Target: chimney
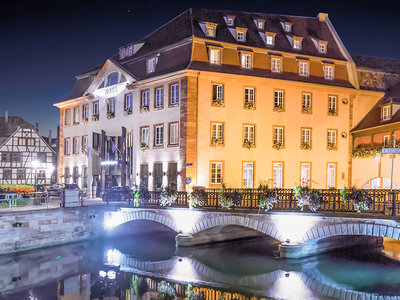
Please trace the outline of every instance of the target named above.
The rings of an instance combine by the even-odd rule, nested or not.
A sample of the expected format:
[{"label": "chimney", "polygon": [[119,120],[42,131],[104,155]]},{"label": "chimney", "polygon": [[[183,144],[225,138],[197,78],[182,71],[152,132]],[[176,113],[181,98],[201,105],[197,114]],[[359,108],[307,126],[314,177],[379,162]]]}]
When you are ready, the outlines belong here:
[{"label": "chimney", "polygon": [[318,16],[319,21],[321,22],[325,22],[328,17],[328,14],[326,13],[319,13]]},{"label": "chimney", "polygon": [[39,124],[40,123],[36,122],[35,127],[37,132],[39,132]]},{"label": "chimney", "polygon": [[5,121],[7,124],[8,120],[8,110],[6,110],[5,113]]}]

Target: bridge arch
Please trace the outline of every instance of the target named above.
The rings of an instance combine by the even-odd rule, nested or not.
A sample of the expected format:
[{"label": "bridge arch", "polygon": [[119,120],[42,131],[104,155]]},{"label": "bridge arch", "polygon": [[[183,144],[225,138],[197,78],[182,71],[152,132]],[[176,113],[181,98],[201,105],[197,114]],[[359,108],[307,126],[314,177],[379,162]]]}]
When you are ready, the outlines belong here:
[{"label": "bridge arch", "polygon": [[281,235],[279,230],[275,225],[264,218],[256,218],[247,216],[230,214],[224,214],[212,215],[207,218],[203,219],[193,225],[192,234],[195,235],[204,231],[210,229],[221,226],[222,227],[232,225],[254,230],[264,234],[281,242],[285,242],[285,238]]}]

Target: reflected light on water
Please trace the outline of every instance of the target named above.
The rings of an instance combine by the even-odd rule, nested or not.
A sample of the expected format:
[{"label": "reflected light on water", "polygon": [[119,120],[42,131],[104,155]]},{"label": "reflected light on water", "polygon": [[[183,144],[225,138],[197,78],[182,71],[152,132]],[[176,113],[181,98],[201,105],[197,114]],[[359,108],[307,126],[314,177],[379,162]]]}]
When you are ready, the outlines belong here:
[{"label": "reflected light on water", "polygon": [[290,243],[299,243],[301,240],[301,236],[309,230],[314,226],[318,219],[311,216],[302,216],[290,214],[280,214],[271,216],[278,231],[278,236],[279,234],[283,237],[283,241],[290,240]]},{"label": "reflected light on water", "polygon": [[279,299],[314,299],[313,294],[305,284],[302,280],[300,273],[294,272],[281,272],[282,276],[276,280],[270,292],[272,297],[279,297]]},{"label": "reflected light on water", "polygon": [[188,233],[192,232],[192,229],[194,225],[198,222],[201,216],[201,212],[190,211],[184,210],[171,210],[169,212],[173,219],[177,227],[178,231],[182,231],[184,233]]},{"label": "reflected light on water", "polygon": [[174,277],[174,279],[179,280],[186,282],[189,281],[193,281],[193,279],[197,278],[196,273],[196,271],[193,266],[190,259],[188,258],[179,258],[181,259],[177,260],[172,270],[170,275]]},{"label": "reflected light on water", "polygon": [[119,225],[122,223],[122,216],[120,212],[105,212],[104,219],[104,227],[105,229],[110,230]]},{"label": "reflected light on water", "polygon": [[107,265],[116,266],[120,266],[121,258],[122,255],[120,251],[116,249],[108,249],[106,253],[106,263]]}]

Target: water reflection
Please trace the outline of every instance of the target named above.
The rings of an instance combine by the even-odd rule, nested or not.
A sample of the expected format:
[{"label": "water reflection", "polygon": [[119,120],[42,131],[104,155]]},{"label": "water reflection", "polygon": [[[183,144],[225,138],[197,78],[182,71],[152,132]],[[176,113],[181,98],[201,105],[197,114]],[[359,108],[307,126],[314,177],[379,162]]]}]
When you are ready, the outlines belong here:
[{"label": "water reflection", "polygon": [[277,246],[272,240],[262,239],[188,249],[176,251],[173,236],[165,234],[153,238],[136,236],[109,240],[100,240],[61,246],[28,252],[23,254],[0,257],[0,299],[45,299],[75,300],[102,299],[243,299],[273,298],[286,299],[370,299],[371,297],[400,296],[400,262],[389,257],[400,257],[400,243],[386,240],[384,252],[354,249],[301,260],[280,260],[274,255]]}]

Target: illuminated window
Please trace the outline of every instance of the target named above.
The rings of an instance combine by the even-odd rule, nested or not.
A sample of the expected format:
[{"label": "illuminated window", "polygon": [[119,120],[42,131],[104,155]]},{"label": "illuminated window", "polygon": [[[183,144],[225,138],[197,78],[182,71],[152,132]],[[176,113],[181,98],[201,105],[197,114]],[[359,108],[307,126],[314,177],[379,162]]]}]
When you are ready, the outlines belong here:
[{"label": "illuminated window", "polygon": [[154,57],[147,60],[147,73],[151,73],[155,71],[157,60],[157,59],[158,58]]},{"label": "illuminated window", "polygon": [[311,129],[309,128],[302,128],[301,131],[301,149],[311,149]]},{"label": "illuminated window", "polygon": [[65,125],[67,125],[67,126],[71,124],[71,109],[67,109],[66,111],[65,109]]},{"label": "illuminated window", "polygon": [[155,93],[156,98],[155,105],[156,108],[163,108],[164,104],[163,103],[164,98],[163,91],[163,87],[158,87],[160,88],[156,88]]},{"label": "illuminated window", "polygon": [[73,140],[73,154],[78,154],[79,152],[79,139],[78,137],[74,137]]},{"label": "illuminated window", "polygon": [[124,101],[124,110],[129,114],[131,114],[132,113],[133,97],[132,93],[128,93],[130,94],[125,94]]},{"label": "illuminated window", "polygon": [[70,155],[71,153],[71,151],[70,138],[65,138],[64,141],[64,154],[66,155]]},{"label": "illuminated window", "polygon": [[115,116],[115,98],[109,98],[111,99],[107,99],[107,117],[110,118],[114,118]]},{"label": "illuminated window", "polygon": [[309,63],[307,62],[299,62],[299,75],[302,76],[309,76]]},{"label": "illuminated window", "polygon": [[244,141],[246,141],[246,140],[253,143],[254,145],[255,141],[255,126],[253,125],[244,125],[244,132],[243,137],[244,135]]},{"label": "illuminated window", "polygon": [[219,49],[210,49],[210,62],[211,64],[215,64],[220,65],[221,63],[221,50]]},{"label": "illuminated window", "polygon": [[292,24],[287,22],[285,23],[284,24],[284,28],[285,32],[291,32]]},{"label": "illuminated window", "polygon": [[337,97],[335,96],[328,96],[328,114],[333,116],[337,115]]},{"label": "illuminated window", "polygon": [[82,136],[82,148],[80,148],[84,151],[87,150],[88,146],[88,136]]},{"label": "illuminated window", "polygon": [[383,138],[383,147],[390,147],[390,135],[385,135]]},{"label": "illuminated window", "polygon": [[111,73],[107,78],[107,82],[106,86],[109,86],[114,85],[118,83],[118,73]]},{"label": "illuminated window", "polygon": [[79,106],[76,107],[75,106],[73,110],[74,114],[74,121],[73,119],[74,124],[79,124],[80,115],[79,110]]},{"label": "illuminated window", "polygon": [[334,78],[334,70],[333,66],[327,65],[325,65],[324,68],[324,78],[329,80],[333,80]]},{"label": "illuminated window", "polygon": [[390,119],[391,118],[390,113],[391,115],[390,110],[390,105],[386,105],[382,107],[382,121],[385,121]]},{"label": "illuminated window", "polygon": [[254,163],[243,163],[243,188],[253,188],[254,175],[253,164]]},{"label": "illuminated window", "polygon": [[327,166],[327,188],[335,188],[336,186],[336,164],[334,163],[328,163]]},{"label": "illuminated window", "polygon": [[309,93],[303,93],[302,96],[302,112],[305,113],[311,113],[312,107],[312,95]]},{"label": "illuminated window", "polygon": [[274,57],[272,58],[271,59],[271,71],[275,73],[281,73],[282,71],[281,62],[281,58],[278,58]]},{"label": "illuminated window", "polygon": [[170,85],[170,105],[178,105],[179,103],[179,84],[174,84]]},{"label": "illuminated window", "polygon": [[301,177],[300,179],[301,183],[301,187],[309,187],[310,185],[311,168],[311,164],[309,163],[301,163]]},{"label": "illuminated window", "polygon": [[246,41],[246,32],[238,30],[237,31],[237,41],[242,41],[242,42]]},{"label": "illuminated window", "polygon": [[222,162],[211,162],[211,170],[210,174],[211,178],[210,179],[211,184],[221,184],[222,182]]},{"label": "illuminated window", "polygon": [[223,104],[224,100],[224,85],[222,84],[213,84],[212,104],[219,105]]},{"label": "illuminated window", "polygon": [[223,123],[211,123],[211,145],[214,146],[220,146],[224,144],[224,128]]},{"label": "illuminated window", "polygon": [[242,54],[241,57],[241,66],[244,68],[248,68],[248,69],[252,68],[252,55],[250,54]]},{"label": "illuminated window", "polygon": [[273,163],[273,188],[283,188],[283,163]]},{"label": "illuminated window", "polygon": [[206,26],[206,36],[211,37],[215,37],[216,32],[216,28],[213,26]]},{"label": "illuminated window", "polygon": [[179,123],[175,122],[177,123],[170,123],[169,126],[169,144],[172,145],[177,145],[179,141]]},{"label": "illuminated window", "polygon": [[293,48],[296,49],[300,50],[302,45],[300,44],[302,44],[301,41],[302,43],[301,39],[295,38],[294,37],[293,44]]},{"label": "illuminated window", "polygon": [[227,21],[226,21],[228,26],[233,26],[234,24],[234,18],[232,17],[227,17]]},{"label": "illuminated window", "polygon": [[87,105],[83,105],[82,110],[82,122],[87,122],[89,117],[89,106]]},{"label": "illuminated window", "polygon": [[96,101],[92,102],[92,120],[95,121],[99,120],[99,101]]},{"label": "illuminated window", "polygon": [[275,42],[275,38],[276,34],[277,33],[269,32],[264,33],[266,34],[266,44],[269,46],[274,46]]},{"label": "illuminated window", "polygon": [[275,90],[274,93],[274,110],[277,111],[283,111],[284,109],[284,92],[280,90]]},{"label": "illuminated window", "polygon": [[155,129],[154,144],[156,146],[163,146],[163,137],[164,132],[163,131],[164,126],[162,125],[157,125],[156,127],[155,125]]},{"label": "illuminated window", "polygon": [[319,53],[326,53],[327,51],[327,44],[325,42],[321,42],[321,40],[318,44],[318,49]]},{"label": "illuminated window", "polygon": [[337,148],[337,131],[335,130],[328,130],[327,133],[327,144],[328,150],[333,150]]},{"label": "illuminated window", "polygon": [[282,127],[273,127],[273,134],[274,132],[273,139],[273,144],[278,147],[283,147],[284,145],[284,128]]},{"label": "illuminated window", "polygon": [[149,144],[149,128],[148,126],[146,127],[141,127],[140,130],[140,143],[142,143],[148,146]]},{"label": "illuminated window", "polygon": [[142,108],[146,108],[149,109],[149,92],[147,89],[146,91],[142,91],[141,94],[141,106]]},{"label": "illuminated window", "polygon": [[264,21],[262,20],[257,20],[257,27],[259,30],[263,30],[264,28]]},{"label": "illuminated window", "polygon": [[253,108],[255,103],[255,89],[253,88],[245,87],[244,90],[244,104],[246,108]]}]

